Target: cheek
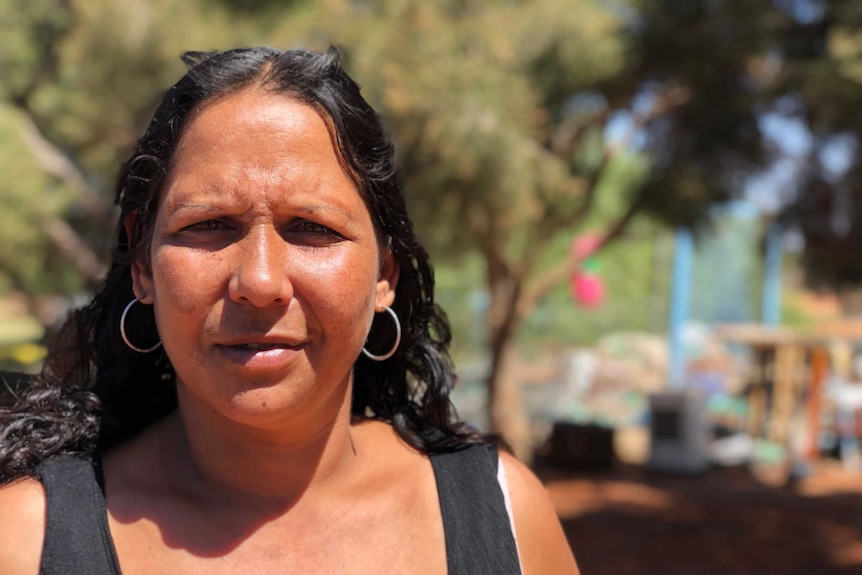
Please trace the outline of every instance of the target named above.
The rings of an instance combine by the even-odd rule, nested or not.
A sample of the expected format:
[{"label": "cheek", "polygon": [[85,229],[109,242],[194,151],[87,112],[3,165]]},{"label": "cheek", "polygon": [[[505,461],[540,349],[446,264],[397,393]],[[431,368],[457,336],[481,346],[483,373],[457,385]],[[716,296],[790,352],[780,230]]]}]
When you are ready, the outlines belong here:
[{"label": "cheek", "polygon": [[157,307],[173,314],[196,315],[211,307],[213,297],[222,292],[221,282],[228,267],[224,257],[211,253],[202,258],[202,253],[168,247],[163,247],[154,253],[152,260],[155,283],[155,299]]},{"label": "cheek", "polygon": [[373,318],[377,277],[376,260],[367,257],[359,258],[350,253],[334,255],[328,258],[310,258],[301,263],[295,262],[296,268],[304,270],[301,274],[294,274],[294,289],[296,298],[308,304],[308,308],[317,320],[332,336],[347,337],[360,343],[364,342]]}]

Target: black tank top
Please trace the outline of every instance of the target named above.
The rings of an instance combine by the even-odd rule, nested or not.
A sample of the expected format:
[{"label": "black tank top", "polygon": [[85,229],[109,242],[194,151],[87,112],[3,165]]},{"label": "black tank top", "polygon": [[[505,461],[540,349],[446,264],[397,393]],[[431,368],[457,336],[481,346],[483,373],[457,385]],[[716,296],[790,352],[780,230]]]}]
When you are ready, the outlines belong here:
[{"label": "black tank top", "polygon": [[[497,480],[498,457],[495,449],[475,444],[458,452],[430,455],[435,475],[444,526],[448,569],[449,575],[520,575],[517,548],[511,529],[503,495]],[[108,527],[100,459],[65,456],[49,459],[39,466],[38,475],[47,492],[47,523],[40,570],[40,575],[121,575],[113,542]]]}]

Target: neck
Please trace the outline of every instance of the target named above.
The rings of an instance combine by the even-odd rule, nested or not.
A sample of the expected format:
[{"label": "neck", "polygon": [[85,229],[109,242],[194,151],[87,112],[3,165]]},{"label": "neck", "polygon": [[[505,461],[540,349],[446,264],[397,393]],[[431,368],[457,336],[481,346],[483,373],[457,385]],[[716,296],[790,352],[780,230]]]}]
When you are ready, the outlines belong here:
[{"label": "neck", "polygon": [[166,423],[166,430],[172,438],[164,457],[172,460],[166,469],[175,469],[175,481],[192,488],[200,496],[209,493],[220,498],[231,493],[241,493],[279,500],[291,506],[308,492],[324,490],[355,465],[356,452],[351,432],[351,384],[347,381],[342,394],[333,395],[330,408],[315,411],[313,416],[291,418],[290,422],[259,428],[228,420],[211,410],[204,409],[182,388],[178,389],[179,408],[176,416]]}]

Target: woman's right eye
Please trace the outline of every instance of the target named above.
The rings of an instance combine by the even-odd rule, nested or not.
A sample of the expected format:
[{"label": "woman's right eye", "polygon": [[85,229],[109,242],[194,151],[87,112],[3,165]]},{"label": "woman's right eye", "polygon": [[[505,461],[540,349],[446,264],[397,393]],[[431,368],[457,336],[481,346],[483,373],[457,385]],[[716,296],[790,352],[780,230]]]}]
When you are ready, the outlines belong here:
[{"label": "woman's right eye", "polygon": [[227,227],[225,223],[219,220],[206,220],[185,227],[184,231],[198,231],[205,232],[221,230]]}]

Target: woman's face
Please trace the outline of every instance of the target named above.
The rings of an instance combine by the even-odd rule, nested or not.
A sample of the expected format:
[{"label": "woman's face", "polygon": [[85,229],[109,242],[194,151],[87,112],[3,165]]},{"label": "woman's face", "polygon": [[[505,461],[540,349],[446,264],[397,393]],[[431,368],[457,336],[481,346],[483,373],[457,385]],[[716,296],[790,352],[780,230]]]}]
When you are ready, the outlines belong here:
[{"label": "woman's face", "polygon": [[134,292],[145,303],[153,303],[160,337],[176,371],[180,397],[230,419],[253,425],[274,425],[286,419],[319,415],[318,411],[343,402],[353,364],[366,339],[375,311],[393,303],[398,270],[391,253],[380,250],[367,207],[339,160],[327,123],[312,107],[288,97],[255,89],[223,97],[204,106],[186,126],[159,202],[148,259],[142,258],[133,265]]}]

